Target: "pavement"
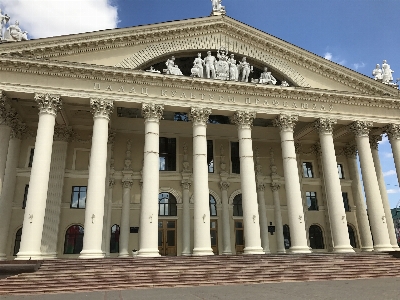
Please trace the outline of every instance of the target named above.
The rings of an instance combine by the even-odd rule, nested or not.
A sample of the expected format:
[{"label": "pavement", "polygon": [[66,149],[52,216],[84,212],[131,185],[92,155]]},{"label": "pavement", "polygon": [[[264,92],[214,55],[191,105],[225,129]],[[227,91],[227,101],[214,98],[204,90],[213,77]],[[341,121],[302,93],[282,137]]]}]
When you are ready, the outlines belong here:
[{"label": "pavement", "polygon": [[255,299],[278,300],[306,300],[310,299],[327,300],[400,300],[400,278],[381,278],[377,279],[321,281],[311,282],[292,282],[245,285],[213,286],[175,288],[138,289],[94,292],[75,293],[8,296],[0,295],[0,300],[69,300],[73,299],[98,300],[151,300],[155,299],[170,300],[191,300],[210,299],[214,300],[235,299]]}]

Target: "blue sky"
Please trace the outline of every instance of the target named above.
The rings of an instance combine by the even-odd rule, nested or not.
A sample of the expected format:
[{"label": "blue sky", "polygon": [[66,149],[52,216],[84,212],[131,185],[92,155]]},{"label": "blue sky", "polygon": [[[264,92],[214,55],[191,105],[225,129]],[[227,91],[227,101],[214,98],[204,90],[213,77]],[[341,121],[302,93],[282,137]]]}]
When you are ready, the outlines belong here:
[{"label": "blue sky", "polygon": [[[222,0],[222,4],[226,7],[227,15],[231,17],[279,38],[366,75],[371,76],[372,71],[377,63],[381,64],[383,59],[387,60],[394,72],[394,79],[400,78],[400,0],[244,0]],[[29,32],[32,38],[91,31],[119,27],[125,27],[207,16],[211,13],[211,0],[41,0],[0,0],[0,7],[12,17],[12,23],[16,19],[20,20],[21,27]],[[389,142],[385,138],[380,147],[381,162],[387,184],[391,207],[395,206],[400,198],[400,193]]]}]

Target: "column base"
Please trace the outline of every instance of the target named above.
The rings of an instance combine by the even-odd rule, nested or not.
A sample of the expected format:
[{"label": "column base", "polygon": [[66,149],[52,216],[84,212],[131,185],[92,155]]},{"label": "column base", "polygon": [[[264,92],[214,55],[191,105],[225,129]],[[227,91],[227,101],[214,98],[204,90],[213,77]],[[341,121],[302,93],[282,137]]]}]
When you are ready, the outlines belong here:
[{"label": "column base", "polygon": [[43,254],[42,257],[43,260],[48,260],[57,259],[57,255],[55,253],[53,254]]},{"label": "column base", "polygon": [[393,251],[393,249],[392,245],[388,244],[390,245],[378,245],[374,246],[374,251],[377,252],[388,252]]},{"label": "column base", "polygon": [[222,252],[222,255],[232,255],[232,252],[230,251],[226,251],[228,252]]},{"label": "column base", "polygon": [[103,258],[105,257],[105,253],[101,251],[94,251],[88,250],[84,250],[80,252],[79,259],[94,259]]},{"label": "column base", "polygon": [[16,257],[15,260],[43,260],[42,253],[38,252],[33,252],[31,253],[27,252],[23,253],[19,252]]},{"label": "column base", "polygon": [[286,250],[278,250],[277,253],[280,254],[286,254]]},{"label": "column base", "polygon": [[0,261],[5,260],[7,260],[7,255],[3,253],[0,253]]},{"label": "column base", "polygon": [[196,248],[194,249],[193,250],[193,254],[191,255],[196,256],[201,256],[214,255],[214,254],[211,248]]},{"label": "column base", "polygon": [[189,252],[183,252],[182,251],[181,256],[190,256],[193,255]]},{"label": "column base", "polygon": [[125,252],[127,253],[119,253],[118,257],[121,258],[126,258],[130,257],[129,254],[130,253]]},{"label": "column base", "polygon": [[333,250],[334,253],[355,253],[354,249],[350,246],[336,246],[338,247],[334,247]]},{"label": "column base", "polygon": [[258,247],[245,247],[243,251],[244,251],[243,255],[259,254],[265,254],[264,250],[262,249],[264,248]]},{"label": "column base", "polygon": [[361,251],[364,252],[370,252],[374,251],[373,247],[361,247]]},{"label": "column base", "polygon": [[142,249],[138,251],[137,257],[159,257],[161,256],[158,249]]},{"label": "column base", "polygon": [[[397,245],[392,245],[393,251],[400,251],[400,247]],[[0,259],[1,261],[1,256]]]},{"label": "column base", "polygon": [[290,247],[287,252],[287,253],[294,254],[300,254],[305,253],[303,254],[310,253],[312,252],[309,247],[299,246],[293,246],[295,247]]}]

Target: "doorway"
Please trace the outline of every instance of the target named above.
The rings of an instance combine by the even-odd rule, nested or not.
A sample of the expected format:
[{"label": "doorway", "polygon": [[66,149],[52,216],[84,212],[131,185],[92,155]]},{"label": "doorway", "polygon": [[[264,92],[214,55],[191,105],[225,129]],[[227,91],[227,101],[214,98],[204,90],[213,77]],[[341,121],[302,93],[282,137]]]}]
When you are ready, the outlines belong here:
[{"label": "doorway", "polygon": [[235,223],[235,244],[236,254],[243,254],[245,245],[244,235],[244,231],[243,221],[241,220],[236,220]]},{"label": "doorway", "polygon": [[210,231],[211,243],[211,247],[213,251],[214,254],[218,254],[218,231],[217,220],[211,220],[210,223]]},{"label": "doorway", "polygon": [[176,220],[159,220],[158,223],[158,246],[159,252],[161,256],[176,256],[177,254],[176,239]]}]

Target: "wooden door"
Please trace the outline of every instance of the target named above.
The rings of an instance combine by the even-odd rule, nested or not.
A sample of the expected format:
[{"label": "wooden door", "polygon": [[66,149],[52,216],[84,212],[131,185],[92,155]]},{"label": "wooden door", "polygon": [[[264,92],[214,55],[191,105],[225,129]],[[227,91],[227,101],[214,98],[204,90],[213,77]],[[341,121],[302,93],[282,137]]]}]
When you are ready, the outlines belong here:
[{"label": "wooden door", "polygon": [[176,239],[176,220],[159,220],[158,223],[158,247],[160,255],[165,256],[176,256],[177,254]]},{"label": "wooden door", "polygon": [[218,254],[218,231],[217,220],[211,220],[210,223],[210,231],[211,243],[211,247],[213,251],[214,254]]},{"label": "wooden door", "polygon": [[241,220],[236,220],[235,223],[235,244],[236,254],[243,254],[243,252],[245,245],[244,235],[243,226],[243,221]]}]

